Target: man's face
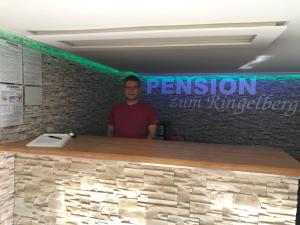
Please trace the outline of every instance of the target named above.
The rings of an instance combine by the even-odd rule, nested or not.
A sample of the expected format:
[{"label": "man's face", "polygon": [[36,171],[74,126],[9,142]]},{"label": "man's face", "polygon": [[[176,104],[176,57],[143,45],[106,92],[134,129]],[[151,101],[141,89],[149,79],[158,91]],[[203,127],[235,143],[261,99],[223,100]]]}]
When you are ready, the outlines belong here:
[{"label": "man's face", "polygon": [[134,100],[138,99],[138,98],[140,94],[140,90],[139,83],[135,81],[127,81],[125,84],[124,90],[126,98],[128,99],[126,100]]}]

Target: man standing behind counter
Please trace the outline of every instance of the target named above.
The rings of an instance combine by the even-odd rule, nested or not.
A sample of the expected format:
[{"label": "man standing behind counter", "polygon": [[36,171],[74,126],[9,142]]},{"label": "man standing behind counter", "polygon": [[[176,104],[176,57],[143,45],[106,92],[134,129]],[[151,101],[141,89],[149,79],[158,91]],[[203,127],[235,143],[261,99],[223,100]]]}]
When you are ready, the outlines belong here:
[{"label": "man standing behind counter", "polygon": [[113,137],[140,138],[155,139],[156,134],[158,119],[156,115],[155,111],[152,106],[143,102],[139,101],[139,98],[141,90],[141,83],[138,77],[134,76],[127,76],[124,81],[124,93],[126,98],[126,102],[114,105],[108,117],[108,126],[107,137]]}]

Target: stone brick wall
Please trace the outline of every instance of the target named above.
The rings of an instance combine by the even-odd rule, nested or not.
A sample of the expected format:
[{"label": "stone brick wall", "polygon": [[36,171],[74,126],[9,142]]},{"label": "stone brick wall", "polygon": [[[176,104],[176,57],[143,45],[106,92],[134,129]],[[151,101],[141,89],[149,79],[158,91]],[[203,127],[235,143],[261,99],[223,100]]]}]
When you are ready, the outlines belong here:
[{"label": "stone brick wall", "polygon": [[[255,95],[243,94],[245,95],[234,94],[226,96],[220,94],[218,88],[216,95],[211,94],[199,95],[192,94],[188,95],[184,94],[178,95],[172,94],[162,95],[160,88],[154,88],[152,94],[146,94],[146,83],[149,77],[143,75],[143,90],[142,99],[152,104],[156,109],[160,121],[166,121],[170,123],[169,132],[176,131],[179,138],[187,141],[191,141],[209,143],[234,144],[257,145],[279,147],[288,151],[291,155],[300,160],[300,79],[285,79],[281,78],[265,79],[256,79],[256,91]],[[247,109],[239,113],[237,104],[234,109],[226,106],[229,100],[244,100],[248,102],[253,101],[258,101],[260,97],[261,101],[258,108]],[[274,105],[273,109],[266,104],[264,108],[262,107],[266,99]],[[213,96],[219,99],[216,105],[211,105]],[[207,80],[213,79],[215,76],[205,76]],[[281,111],[284,101],[289,101]],[[222,109],[222,101],[226,101],[224,109]],[[201,100],[201,104],[198,108],[197,100]],[[165,79],[168,77],[159,77],[156,79]],[[193,79],[202,77],[196,75]],[[281,102],[280,107],[276,104]],[[249,76],[244,76],[244,78],[249,78]],[[295,113],[292,112],[295,107]]]},{"label": "stone brick wall", "polygon": [[119,86],[120,80],[115,76],[104,75],[98,72],[93,71],[70,61],[64,60],[47,55],[43,55],[42,69],[43,81],[43,102],[41,106],[25,106],[24,111],[24,122],[22,125],[3,128],[0,128],[0,142],[10,142],[25,139],[29,137],[33,137],[45,132],[56,132],[60,133],[69,132],[72,130],[80,134],[99,135],[105,135],[107,127],[106,122],[106,118],[111,106],[121,98]]},{"label": "stone brick wall", "polygon": [[[0,128],[0,142],[9,142],[36,136],[45,132],[68,132],[72,130],[80,134],[97,135],[105,135],[107,126],[105,121],[112,104],[119,102],[123,99],[122,92],[122,83],[118,77],[101,74],[72,62],[64,60],[47,55],[43,55],[42,70],[43,74],[43,106],[25,106],[24,113],[24,124],[6,128]],[[187,105],[183,106],[170,107],[171,100],[177,98],[182,100],[199,99],[205,101],[213,96],[206,95],[202,96],[186,95],[176,96],[172,95],[162,96],[158,91],[149,96],[145,92],[145,83],[147,78],[143,76],[143,88],[142,99],[152,104],[156,109],[160,120],[170,122],[169,133],[176,131],[180,140],[211,143],[258,145],[270,146],[283,148],[300,161],[300,103],[293,115],[284,116],[284,111],[268,109],[250,109],[238,115],[229,110],[219,111],[214,108],[209,108],[207,103],[206,108],[192,108]],[[300,102],[300,79],[269,79],[267,80],[257,80],[257,87],[255,96],[245,96],[237,95],[229,96],[227,100],[231,98],[240,99],[246,97],[248,101],[256,100],[260,97],[268,97],[273,102],[287,100]],[[217,96],[224,100],[224,96]]]},{"label": "stone brick wall", "polygon": [[263,224],[294,225],[296,211],[298,182],[296,178],[270,175],[207,169],[152,165],[117,161],[105,161],[88,159],[24,154],[17,154],[15,161],[16,198],[15,215],[15,225],[33,224],[38,225],[77,225],[81,224],[98,225],[132,224],[139,225],[238,225],[248,224],[253,225]]},{"label": "stone brick wall", "polygon": [[3,225],[13,225],[14,195],[14,155],[9,153],[0,152],[0,224]]}]

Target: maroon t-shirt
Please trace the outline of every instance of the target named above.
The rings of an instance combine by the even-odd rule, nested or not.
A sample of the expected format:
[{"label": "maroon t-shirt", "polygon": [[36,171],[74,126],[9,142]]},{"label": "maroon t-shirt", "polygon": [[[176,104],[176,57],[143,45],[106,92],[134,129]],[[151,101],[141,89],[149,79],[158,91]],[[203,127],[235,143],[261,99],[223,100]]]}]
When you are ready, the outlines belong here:
[{"label": "maroon t-shirt", "polygon": [[125,103],[114,105],[108,117],[108,124],[114,126],[114,136],[118,137],[135,138],[146,138],[148,134],[148,125],[158,124],[158,119],[156,115],[155,111],[151,105],[141,102],[137,102],[139,103],[133,105],[129,105]]}]

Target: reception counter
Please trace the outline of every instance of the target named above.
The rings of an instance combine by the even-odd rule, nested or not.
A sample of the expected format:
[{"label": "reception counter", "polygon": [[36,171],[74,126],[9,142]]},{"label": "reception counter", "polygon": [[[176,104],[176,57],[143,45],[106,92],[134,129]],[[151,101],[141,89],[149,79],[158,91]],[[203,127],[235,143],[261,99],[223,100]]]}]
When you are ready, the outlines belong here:
[{"label": "reception counter", "polygon": [[[12,196],[11,188],[7,190],[9,196],[14,199],[14,224],[136,224],[140,225],[219,224],[295,224],[297,201],[298,180],[300,176],[300,164],[281,149],[264,147],[176,142],[83,136],[71,140],[64,148],[29,148],[25,146],[30,140],[0,145],[0,154],[3,165],[11,165],[0,167],[0,181],[6,172],[10,174],[9,179],[14,180],[14,191]],[[1,210],[9,215],[13,215],[5,209]]]}]

